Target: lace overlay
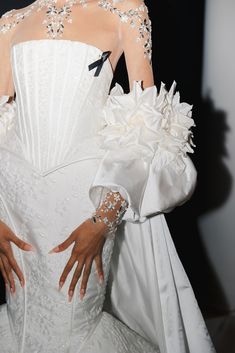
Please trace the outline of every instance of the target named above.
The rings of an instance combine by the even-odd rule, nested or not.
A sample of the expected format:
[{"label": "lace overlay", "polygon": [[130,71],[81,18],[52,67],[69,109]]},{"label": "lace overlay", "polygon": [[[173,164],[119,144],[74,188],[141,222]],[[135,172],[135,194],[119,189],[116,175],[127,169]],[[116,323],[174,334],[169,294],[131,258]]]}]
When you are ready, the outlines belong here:
[{"label": "lace overlay", "polygon": [[[63,38],[65,23],[70,26],[73,22],[72,16],[73,14],[73,4],[80,4],[84,10],[83,17],[88,13],[91,6],[86,0],[75,1],[77,0],[71,0],[65,3],[63,7],[58,8],[53,1],[43,0],[36,0],[24,10],[19,10],[13,9],[2,15],[3,22],[0,26],[0,33],[5,34],[16,27],[17,25],[36,12],[43,11],[45,12],[44,20],[42,22],[42,28],[43,26],[48,37],[54,39],[59,37]],[[148,59],[151,63],[152,55],[152,39],[151,35],[152,31],[152,26],[149,14],[148,7],[145,5],[144,0],[140,0],[140,5],[134,8],[131,8],[127,10],[121,10],[118,6],[119,2],[122,3],[120,0],[116,1],[101,0],[96,3],[98,7],[118,16],[121,23],[128,24],[131,29],[130,34],[131,38],[133,35],[131,31],[134,31],[135,41],[141,45],[143,49],[144,57]]]},{"label": "lace overlay", "polygon": [[[103,313],[102,317],[99,324],[96,328],[91,338],[86,342],[86,347],[83,351],[83,353],[102,353],[103,351],[96,347],[105,347],[106,349],[110,349],[110,352],[121,353],[134,353],[138,352],[145,353],[160,353],[160,350],[159,350],[147,341],[133,331],[129,329],[127,334],[126,327],[123,323],[119,322],[117,323],[114,317],[107,313]],[[112,345],[110,345],[110,337],[111,339]]]},{"label": "lace overlay", "polygon": [[[70,276],[61,292],[58,292],[58,282],[60,273],[68,259],[71,248],[60,254],[47,255],[48,251],[60,242],[85,219],[92,213],[92,205],[88,198],[88,189],[98,165],[99,160],[94,160],[79,162],[58,170],[43,177],[33,170],[17,156],[3,148],[0,151],[1,166],[0,171],[1,200],[0,205],[0,219],[10,226],[21,238],[33,244],[37,248],[37,253],[22,253],[14,245],[13,249],[16,259],[23,270],[26,280],[26,288],[22,289],[15,275],[16,292],[14,296],[7,294],[7,302],[10,322],[13,328],[17,343],[15,352],[6,348],[2,353],[19,353],[22,348],[24,353],[38,352],[57,353],[64,353],[68,351],[78,353],[79,347],[86,346],[86,341],[97,325],[103,324],[99,330],[107,329],[103,325],[105,320],[107,326],[112,329],[112,333],[120,338],[112,338],[115,342],[116,352],[124,352],[122,340],[134,344],[139,350],[132,351],[143,353],[142,347],[149,347],[143,338],[138,344],[130,342],[129,337],[135,341],[134,333],[130,335],[129,330],[124,325],[119,333],[119,322],[113,319],[101,319],[104,315],[102,311],[112,252],[114,239],[107,239],[105,245],[103,253],[103,264],[105,276],[105,285],[99,284],[95,266],[93,265],[88,285],[87,294],[81,303],[76,289],[72,303],[68,303],[67,294]],[[1,343],[8,339],[9,333],[2,330],[0,325],[0,331]],[[19,151],[20,147],[15,139],[15,149]],[[121,338],[123,334],[128,336]],[[62,221],[66,219],[66,224]]]},{"label": "lace overlay", "polygon": [[152,39],[151,35],[152,31],[152,24],[148,14],[149,13],[148,9],[143,0],[141,0],[142,3],[138,7],[129,9],[130,10],[123,11],[117,8],[114,3],[107,0],[102,0],[98,2],[98,6],[112,13],[117,15],[122,23],[128,23],[132,29],[137,29],[138,33],[136,38],[136,42],[138,42],[142,44],[144,51],[144,57],[149,59],[150,63],[152,58]]}]

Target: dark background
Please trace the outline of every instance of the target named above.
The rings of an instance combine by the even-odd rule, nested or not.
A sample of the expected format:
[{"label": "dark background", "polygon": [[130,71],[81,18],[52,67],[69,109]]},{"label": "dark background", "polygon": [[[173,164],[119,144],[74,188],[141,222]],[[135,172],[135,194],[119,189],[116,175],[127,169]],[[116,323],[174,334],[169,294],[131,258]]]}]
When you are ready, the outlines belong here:
[{"label": "dark background", "polygon": [[[223,291],[210,265],[202,244],[198,224],[198,217],[222,205],[228,197],[231,187],[231,178],[222,160],[226,154],[225,145],[225,136],[228,129],[226,122],[226,117],[223,112],[215,110],[213,104],[209,98],[203,100],[201,96],[204,23],[205,0],[166,0],[150,1],[146,0],[152,22],[153,52],[153,63],[156,86],[160,86],[161,80],[169,88],[174,79],[177,83],[177,88],[180,92],[182,100],[194,105],[193,112],[195,121],[197,126],[194,130],[194,141],[197,147],[194,155],[190,155],[198,171],[198,184],[195,192],[190,202],[176,209],[166,216],[168,224],[180,258],[192,284],[196,297],[205,319],[225,315],[229,310]],[[123,57],[121,59],[116,70],[113,83],[117,81],[128,90],[128,80]],[[9,0],[5,3],[0,4],[0,14],[10,9],[23,7],[31,3],[32,1]],[[4,300],[3,285],[1,285],[1,299]]]}]

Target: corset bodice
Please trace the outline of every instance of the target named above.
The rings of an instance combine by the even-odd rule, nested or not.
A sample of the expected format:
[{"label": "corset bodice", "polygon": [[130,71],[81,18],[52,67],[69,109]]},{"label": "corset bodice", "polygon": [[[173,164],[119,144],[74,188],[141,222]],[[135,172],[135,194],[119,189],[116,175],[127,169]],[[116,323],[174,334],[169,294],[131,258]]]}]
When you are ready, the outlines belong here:
[{"label": "corset bodice", "polygon": [[95,69],[89,70],[87,66],[101,57],[102,53],[101,49],[92,45],[77,41],[41,39],[23,42],[13,45],[11,52],[12,73],[15,87],[17,108],[15,131],[21,144],[23,157],[42,173],[62,164],[75,159],[91,156],[97,153],[97,143],[96,134],[102,125],[101,110],[107,98],[113,76],[112,66],[109,60],[105,61],[99,76],[94,76]]}]

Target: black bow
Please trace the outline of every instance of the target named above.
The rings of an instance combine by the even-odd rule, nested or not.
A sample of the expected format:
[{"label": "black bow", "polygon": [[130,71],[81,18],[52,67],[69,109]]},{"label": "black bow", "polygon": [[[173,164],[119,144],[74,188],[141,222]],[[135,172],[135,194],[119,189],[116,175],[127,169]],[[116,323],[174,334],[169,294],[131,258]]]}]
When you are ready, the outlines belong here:
[{"label": "black bow", "polygon": [[104,53],[103,51],[101,58],[92,63],[88,66],[89,70],[89,71],[96,67],[97,67],[97,68],[94,75],[95,76],[97,77],[99,75],[103,65],[106,60],[107,60],[111,53],[111,51],[105,51]]}]

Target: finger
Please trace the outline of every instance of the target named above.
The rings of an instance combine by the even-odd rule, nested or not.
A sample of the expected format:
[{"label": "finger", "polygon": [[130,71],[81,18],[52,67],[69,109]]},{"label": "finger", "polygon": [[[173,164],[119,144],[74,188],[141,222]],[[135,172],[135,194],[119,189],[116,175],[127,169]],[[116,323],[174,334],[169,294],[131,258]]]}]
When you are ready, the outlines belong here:
[{"label": "finger", "polygon": [[88,259],[85,265],[85,266],[82,277],[82,281],[80,291],[80,299],[82,300],[86,292],[87,285],[91,270],[93,259]]},{"label": "finger", "polygon": [[22,287],[23,287],[25,283],[23,274],[18,265],[14,257],[13,252],[11,246],[9,246],[8,253],[6,255],[9,263],[12,268],[16,274],[19,280]]},{"label": "finger", "polygon": [[103,283],[104,281],[104,274],[103,270],[102,255],[100,254],[96,256],[94,260],[95,260],[96,268],[98,275],[100,283]]},{"label": "finger", "polygon": [[84,265],[84,259],[83,261],[80,259],[78,264],[74,272],[74,273],[69,289],[69,301],[71,301],[74,293],[75,287],[81,275]]},{"label": "finger", "polygon": [[12,233],[10,237],[10,240],[21,249],[25,251],[34,251],[35,249],[32,245],[24,241],[19,238],[13,233]]},{"label": "finger", "polygon": [[8,281],[10,285],[10,290],[13,294],[15,291],[15,284],[13,275],[11,266],[10,265],[6,256],[4,255],[1,256],[3,264],[8,280]]},{"label": "finger", "polygon": [[61,252],[62,251],[66,250],[74,241],[74,234],[72,233],[66,240],[48,252],[48,254]]},{"label": "finger", "polygon": [[73,254],[68,261],[64,269],[59,281],[59,288],[61,289],[63,285],[66,280],[69,273],[73,267],[76,260],[76,258]]},{"label": "finger", "polygon": [[2,274],[3,279],[6,286],[9,285],[8,277],[7,276],[3,263],[1,257],[0,259],[0,270]]}]

